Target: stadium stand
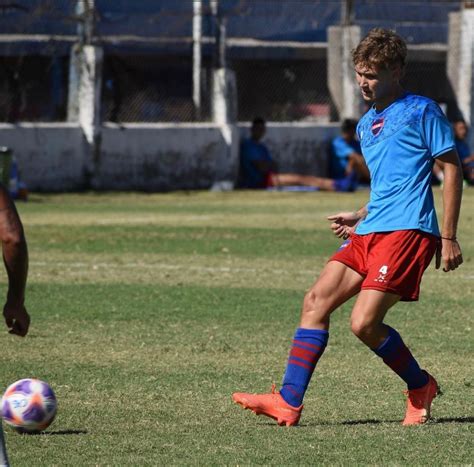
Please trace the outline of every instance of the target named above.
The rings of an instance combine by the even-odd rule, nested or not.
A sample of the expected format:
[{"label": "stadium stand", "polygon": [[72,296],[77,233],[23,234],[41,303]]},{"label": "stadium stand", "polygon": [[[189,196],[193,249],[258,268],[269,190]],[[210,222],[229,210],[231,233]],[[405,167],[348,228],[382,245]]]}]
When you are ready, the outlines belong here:
[{"label": "stadium stand", "polygon": [[[220,0],[222,15],[227,18],[227,32],[229,37],[277,41],[323,42],[327,40],[327,27],[339,23],[341,19],[341,2],[289,0],[274,2],[266,0]],[[142,0],[138,2],[123,0],[95,0],[97,13],[96,34],[102,36],[130,35],[145,37],[189,37],[192,33],[191,19],[193,10],[192,0]],[[461,1],[413,0],[401,2],[383,2],[372,0],[356,0],[354,4],[352,20],[365,31],[377,26],[396,28],[410,43],[417,44],[438,42],[446,43],[448,26],[447,21],[448,13],[459,10]],[[70,0],[53,0],[38,2],[31,0],[17,0],[0,7],[0,27],[3,34],[28,34],[75,35],[77,22],[75,2]],[[212,35],[212,25],[207,21],[204,25],[204,34]],[[203,0],[204,13],[209,13],[209,0]]]}]

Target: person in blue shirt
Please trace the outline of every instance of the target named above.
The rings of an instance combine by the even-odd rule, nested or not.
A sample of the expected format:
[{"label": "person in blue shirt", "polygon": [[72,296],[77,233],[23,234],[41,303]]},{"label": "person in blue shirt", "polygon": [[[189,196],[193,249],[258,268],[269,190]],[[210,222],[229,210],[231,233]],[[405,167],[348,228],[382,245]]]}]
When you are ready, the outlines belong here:
[{"label": "person in blue shirt", "polygon": [[[457,152],[461,161],[464,179],[464,186],[470,185],[474,185],[474,153],[471,153],[470,147],[466,141],[468,130],[466,123],[462,120],[458,120],[453,122],[452,126],[453,128],[455,140],[455,144]],[[433,168],[433,172],[437,181],[443,185],[444,177],[444,165],[441,161],[437,160]]]},{"label": "person in blue shirt", "polygon": [[[407,48],[403,39],[392,31],[375,28],[359,43],[352,55],[358,85],[364,101],[371,103],[371,107],[358,123],[357,129],[363,155],[371,175],[371,192],[368,204],[355,212],[341,212],[328,217],[335,235],[346,240],[325,266],[321,274],[304,298],[300,322],[292,343],[281,390],[265,394],[233,393],[233,400],[245,408],[275,419],[278,424],[290,426],[298,424],[303,408],[303,399],[316,366],[328,343],[331,313],[351,298],[357,296],[351,315],[351,331],[407,385],[407,404],[403,425],[421,425],[429,419],[432,401],[439,391],[438,383],[432,375],[422,368],[397,331],[384,322],[386,314],[397,302],[418,300],[422,275],[436,252],[436,269],[442,265],[445,272],[453,271],[463,263],[461,249],[456,237],[462,190],[462,172],[451,127],[438,105],[430,99],[405,92],[400,85],[405,66]],[[443,220],[440,231],[437,221],[431,186],[432,169],[435,159],[444,163]]]},{"label": "person in blue shirt", "polygon": [[341,134],[332,140],[330,146],[330,159],[329,163],[330,169],[329,173],[331,178],[336,179],[344,178],[355,170],[357,172],[359,180],[363,182],[368,183],[370,179],[370,175],[367,166],[361,153],[360,143],[356,138],[356,131],[357,121],[353,119],[346,119],[342,121],[341,130]]},{"label": "person in blue shirt", "polygon": [[454,131],[456,148],[462,164],[464,176],[464,178],[469,185],[474,185],[474,153],[472,153],[466,139],[468,131],[468,128],[465,122],[460,120],[453,123],[453,129]]},{"label": "person in blue shirt", "polygon": [[265,144],[261,142],[265,134],[266,130],[265,121],[261,118],[254,118],[250,131],[250,137],[244,140],[241,145],[240,152],[240,186],[244,188],[266,188],[269,184],[269,174],[277,172],[277,166]]},{"label": "person in blue shirt", "polygon": [[240,188],[258,189],[273,188],[293,186],[302,186],[311,187],[315,189],[327,191],[350,192],[356,190],[358,177],[355,171],[342,175],[336,179],[293,173],[280,173],[277,165],[275,161],[272,157],[266,145],[261,141],[265,134],[266,130],[266,126],[265,121],[261,118],[254,118],[250,131],[250,137],[246,139],[242,142],[240,154],[240,165],[239,184]]}]

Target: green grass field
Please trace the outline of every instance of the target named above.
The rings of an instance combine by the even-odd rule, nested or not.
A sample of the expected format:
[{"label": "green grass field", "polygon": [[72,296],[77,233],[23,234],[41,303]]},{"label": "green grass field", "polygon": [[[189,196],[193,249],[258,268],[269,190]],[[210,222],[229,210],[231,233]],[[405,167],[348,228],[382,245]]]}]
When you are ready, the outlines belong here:
[{"label": "green grass field", "polygon": [[[29,242],[30,266],[27,305],[33,319],[30,334],[23,340],[4,334],[0,380],[3,387],[22,377],[38,377],[51,383],[59,400],[58,417],[43,435],[20,435],[6,428],[6,439],[12,465],[144,465],[195,464],[206,465],[279,464],[412,465],[469,464],[473,463],[474,382],[473,378],[474,188],[465,191],[459,235],[466,263],[454,273],[445,274],[430,267],[425,275],[420,302],[395,306],[386,321],[398,329],[421,363],[437,377],[445,394],[434,402],[434,422],[422,427],[401,427],[405,404],[402,382],[349,332],[350,302],[333,314],[330,342],[309,389],[300,427],[280,428],[269,419],[255,416],[230,402],[232,391],[263,391],[280,382],[304,293],[340,242],[329,232],[326,216],[341,210],[353,210],[366,202],[367,192],[345,195],[317,193],[226,193],[35,195],[19,207]],[[6,283],[3,273],[0,293],[4,296]]]}]

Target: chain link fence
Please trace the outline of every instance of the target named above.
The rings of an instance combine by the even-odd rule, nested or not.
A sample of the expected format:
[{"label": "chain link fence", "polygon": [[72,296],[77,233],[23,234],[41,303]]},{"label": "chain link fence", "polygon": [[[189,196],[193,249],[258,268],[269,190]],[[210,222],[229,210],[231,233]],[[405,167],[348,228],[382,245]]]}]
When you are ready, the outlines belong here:
[{"label": "chain link fence", "polygon": [[442,107],[450,120],[454,120],[459,118],[459,111],[457,106],[456,99],[448,78],[447,74],[445,61],[426,61],[417,59],[415,60],[408,60],[404,78],[402,80],[402,84],[403,88],[410,92],[423,95],[432,99],[439,103]]},{"label": "chain link fence", "polygon": [[243,121],[250,121],[256,116],[263,116],[266,120],[277,121],[306,121],[325,122],[330,120],[332,103],[327,85],[327,59],[299,60],[293,60],[285,59],[268,61],[250,60],[236,60],[232,62],[232,67],[236,72],[238,104],[238,120]]},{"label": "chain link fence", "polygon": [[[104,63],[102,99],[102,120],[113,122],[188,122],[196,120],[195,109],[192,97],[192,59],[188,56],[157,57],[153,55],[120,55],[111,53],[106,55]],[[205,92],[201,114],[201,120],[210,120],[209,95]],[[206,91],[211,86],[203,86]]]},{"label": "chain link fence", "polygon": [[74,3],[68,0],[44,0],[40,1],[22,0],[11,1],[1,0],[0,8],[0,122],[35,121],[61,121],[66,119],[69,49],[73,39],[71,35],[76,33],[76,18],[74,14]]},{"label": "chain link fence", "polygon": [[67,58],[61,57],[28,56],[12,57],[2,56],[0,60],[0,121],[12,123],[22,121],[43,121],[47,122],[62,121],[66,118],[68,62]]},{"label": "chain link fence", "polygon": [[[126,0],[95,0],[90,42],[104,48],[101,113],[103,121],[121,122],[187,122],[211,120],[212,70],[223,62],[236,73],[238,120],[247,121],[258,115],[273,121],[302,121],[323,122],[339,120],[327,84],[327,61],[326,52],[327,28],[347,20],[361,27],[363,34],[376,25],[394,28],[412,44],[439,42],[443,45],[447,42],[447,14],[462,7],[460,1],[427,1],[382,2],[371,0],[218,0],[202,0],[200,26],[199,107],[196,100],[193,78],[193,21],[195,15],[194,0],[141,0],[137,3]],[[67,119],[69,57],[72,44],[84,41],[85,5],[91,5],[85,0],[0,0],[0,121],[63,121]],[[426,95],[440,102],[449,102],[453,99],[446,73],[445,57],[438,53],[428,60],[419,55],[410,58],[405,79],[406,89]],[[226,45],[224,57],[217,55],[220,41]]]}]

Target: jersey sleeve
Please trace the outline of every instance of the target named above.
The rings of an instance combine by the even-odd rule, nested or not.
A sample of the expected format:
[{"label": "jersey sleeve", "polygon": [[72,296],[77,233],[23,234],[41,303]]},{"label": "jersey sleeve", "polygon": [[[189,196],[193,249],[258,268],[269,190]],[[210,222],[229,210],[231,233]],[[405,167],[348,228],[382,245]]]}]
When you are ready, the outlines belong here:
[{"label": "jersey sleeve", "polygon": [[453,132],[451,125],[438,105],[433,102],[427,105],[423,117],[421,125],[421,131],[423,139],[433,158],[435,158],[455,148],[455,144]]}]

